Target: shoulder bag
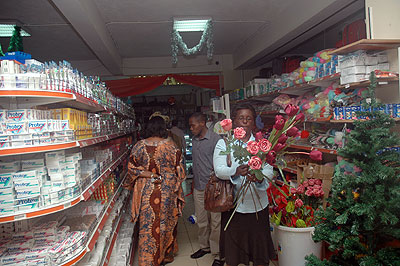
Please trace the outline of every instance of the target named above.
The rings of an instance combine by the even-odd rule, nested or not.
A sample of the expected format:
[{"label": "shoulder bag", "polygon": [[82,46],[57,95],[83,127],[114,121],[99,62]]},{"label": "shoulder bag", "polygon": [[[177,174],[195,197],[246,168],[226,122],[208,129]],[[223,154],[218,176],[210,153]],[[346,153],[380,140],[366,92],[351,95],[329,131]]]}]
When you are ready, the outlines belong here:
[{"label": "shoulder bag", "polygon": [[[224,180],[220,179],[216,176],[214,171],[211,172],[210,178],[206,186],[204,193],[204,209],[211,212],[224,212],[229,210],[233,207],[234,203],[233,189],[234,189],[233,185],[230,180]],[[232,163],[230,153],[227,156],[227,165],[230,167]]]}]

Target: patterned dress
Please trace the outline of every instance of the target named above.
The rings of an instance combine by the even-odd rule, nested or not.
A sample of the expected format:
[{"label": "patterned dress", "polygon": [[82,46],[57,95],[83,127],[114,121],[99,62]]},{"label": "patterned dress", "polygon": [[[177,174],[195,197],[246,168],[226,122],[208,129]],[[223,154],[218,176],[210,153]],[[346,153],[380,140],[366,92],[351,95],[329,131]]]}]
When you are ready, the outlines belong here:
[{"label": "patterned dress", "polygon": [[[133,190],[132,209],[132,221],[139,223],[139,239],[138,248],[139,266],[158,266],[162,262],[169,262],[173,261],[173,255],[177,252],[176,229],[178,217],[182,215],[182,211],[184,204],[183,190],[181,185],[185,177],[184,169],[182,163],[181,153],[175,146],[172,141],[167,139],[156,143],[147,143],[146,140],[139,141],[133,148],[128,166],[129,170],[128,181],[124,186]],[[140,171],[147,170],[161,176],[161,181],[152,183],[152,179],[148,178],[139,177]]]}]

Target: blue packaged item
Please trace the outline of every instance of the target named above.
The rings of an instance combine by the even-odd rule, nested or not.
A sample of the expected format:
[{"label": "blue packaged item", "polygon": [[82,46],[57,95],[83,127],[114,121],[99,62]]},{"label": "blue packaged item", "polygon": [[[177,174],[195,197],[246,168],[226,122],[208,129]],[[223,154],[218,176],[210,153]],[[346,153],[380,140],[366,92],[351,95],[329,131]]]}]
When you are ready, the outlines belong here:
[{"label": "blue packaged item", "polygon": [[338,120],[344,120],[345,118],[345,107],[338,107]]},{"label": "blue packaged item", "polygon": [[345,112],[344,119],[349,120],[353,119],[352,118],[352,107],[350,106],[348,106],[344,108],[345,110]]},{"label": "blue packaged item", "polygon": [[188,217],[188,221],[192,224],[196,224],[197,220],[197,218],[194,214]]},{"label": "blue packaged item", "polygon": [[361,106],[352,106],[352,112],[351,110],[352,114],[352,119],[359,119],[359,118],[356,113],[357,112],[361,111]]},{"label": "blue packaged item", "polygon": [[386,104],[385,107],[385,113],[389,115],[389,116],[393,118],[394,116],[393,108],[393,104]]},{"label": "blue packaged item", "polygon": [[30,54],[18,51],[16,52],[6,52],[4,56],[0,57],[0,60],[14,60],[19,62],[23,64],[25,64],[25,60],[27,59],[31,59],[31,55]]}]

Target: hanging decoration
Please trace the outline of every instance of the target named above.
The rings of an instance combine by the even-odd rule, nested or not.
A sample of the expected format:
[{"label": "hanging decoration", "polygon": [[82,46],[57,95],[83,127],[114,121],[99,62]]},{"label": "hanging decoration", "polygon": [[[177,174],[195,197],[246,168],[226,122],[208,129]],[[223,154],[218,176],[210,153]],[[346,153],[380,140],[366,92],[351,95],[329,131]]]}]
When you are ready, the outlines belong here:
[{"label": "hanging decoration", "polygon": [[10,38],[10,43],[8,48],[8,52],[14,52],[18,51],[23,52],[23,42],[21,34],[21,27],[19,26],[15,26],[14,29],[11,39]]},{"label": "hanging decoration", "polygon": [[213,42],[213,33],[212,22],[210,19],[207,23],[200,40],[198,44],[192,48],[188,48],[182,38],[178,30],[173,29],[172,34],[171,40],[172,56],[173,65],[177,64],[178,58],[178,51],[180,47],[184,55],[188,56],[189,55],[193,55],[199,53],[202,49],[206,42],[207,50],[207,56],[208,60],[212,60],[214,47]]}]

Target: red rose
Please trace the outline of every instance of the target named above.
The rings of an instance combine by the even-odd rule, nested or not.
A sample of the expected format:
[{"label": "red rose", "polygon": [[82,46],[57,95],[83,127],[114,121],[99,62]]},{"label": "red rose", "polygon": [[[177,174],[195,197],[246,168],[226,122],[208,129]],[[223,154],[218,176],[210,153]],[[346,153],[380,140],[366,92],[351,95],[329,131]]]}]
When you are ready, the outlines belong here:
[{"label": "red rose", "polygon": [[301,111],[298,115],[297,113],[295,120],[298,121],[304,121],[305,119],[305,117],[303,113]]},{"label": "red rose", "polygon": [[244,138],[246,134],[246,132],[242,127],[238,127],[234,129],[234,137],[239,140]]},{"label": "red rose", "polygon": [[246,146],[247,151],[253,155],[256,155],[258,153],[259,149],[258,143],[254,141],[249,141],[247,144],[247,148]]},{"label": "red rose", "polygon": [[295,127],[291,127],[286,133],[288,137],[295,137],[299,134],[299,130]]},{"label": "red rose", "polygon": [[320,151],[314,150],[310,152],[310,155],[309,155],[312,160],[321,161],[322,159],[322,153]]},{"label": "red rose", "polygon": [[278,143],[274,146],[273,150],[278,153],[278,152],[286,147],[286,145],[284,144]]},{"label": "red rose", "polygon": [[282,130],[285,124],[285,120],[284,120],[283,116],[279,115],[277,115],[275,119],[275,123],[273,127],[277,130]]},{"label": "red rose", "polygon": [[265,153],[266,153],[271,149],[271,145],[273,145],[266,139],[262,139],[258,142],[258,146],[261,151]]},{"label": "red rose", "polygon": [[296,199],[295,204],[295,206],[301,208],[299,207],[303,206],[303,201],[300,199]]},{"label": "red rose", "polygon": [[285,144],[288,138],[285,134],[282,134],[278,139],[278,143]]},{"label": "red rose", "polygon": [[285,113],[290,117],[291,117],[297,114],[299,110],[299,107],[295,105],[291,104],[288,104],[285,108]]},{"label": "red rose", "polygon": [[258,141],[262,139],[263,137],[263,133],[260,131],[256,133],[255,136],[256,141]]},{"label": "red rose", "polygon": [[232,120],[230,119],[225,119],[221,121],[220,124],[222,128],[226,131],[230,131],[232,128]]},{"label": "red rose", "polygon": [[267,163],[271,165],[275,163],[276,161],[276,152],[274,151],[269,151],[268,154],[267,154],[265,159]]},{"label": "red rose", "polygon": [[262,165],[262,161],[259,157],[255,156],[254,156],[249,160],[248,164],[251,169],[256,170],[260,169]]}]

